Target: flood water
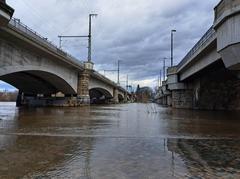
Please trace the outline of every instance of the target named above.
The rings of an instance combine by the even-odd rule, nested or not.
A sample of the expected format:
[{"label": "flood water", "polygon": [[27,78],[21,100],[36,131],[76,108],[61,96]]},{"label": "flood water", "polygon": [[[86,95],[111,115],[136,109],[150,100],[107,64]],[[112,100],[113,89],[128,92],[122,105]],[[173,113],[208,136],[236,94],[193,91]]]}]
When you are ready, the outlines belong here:
[{"label": "flood water", "polygon": [[182,110],[175,110],[168,108],[164,108],[155,104],[128,104],[86,107],[78,108],[16,108],[14,103],[0,103],[0,178],[68,178],[91,179],[152,179],[185,178],[193,179],[208,178],[240,178],[240,112],[218,112]]}]

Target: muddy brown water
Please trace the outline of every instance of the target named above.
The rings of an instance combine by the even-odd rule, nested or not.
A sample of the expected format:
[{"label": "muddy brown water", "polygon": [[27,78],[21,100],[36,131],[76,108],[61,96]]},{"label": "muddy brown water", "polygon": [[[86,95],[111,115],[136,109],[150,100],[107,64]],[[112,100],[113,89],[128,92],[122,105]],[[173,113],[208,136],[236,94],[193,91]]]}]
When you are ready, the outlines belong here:
[{"label": "muddy brown water", "polygon": [[187,110],[176,110],[169,108],[164,108],[155,104],[128,104],[86,107],[78,108],[17,108],[14,103],[0,103],[0,178],[68,178],[91,179],[150,179],[185,178],[197,179],[202,178],[240,178],[240,112],[197,111]]}]

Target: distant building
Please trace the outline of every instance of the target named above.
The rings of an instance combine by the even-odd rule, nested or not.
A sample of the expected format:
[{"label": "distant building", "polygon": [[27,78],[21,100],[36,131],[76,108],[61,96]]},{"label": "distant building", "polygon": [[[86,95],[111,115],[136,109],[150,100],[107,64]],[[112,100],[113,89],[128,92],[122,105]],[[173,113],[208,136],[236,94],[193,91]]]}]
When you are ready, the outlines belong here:
[{"label": "distant building", "polygon": [[138,84],[136,91],[136,101],[139,102],[145,102],[143,103],[150,102],[152,100],[153,92],[153,90],[149,87],[144,87],[140,88],[140,87]]}]

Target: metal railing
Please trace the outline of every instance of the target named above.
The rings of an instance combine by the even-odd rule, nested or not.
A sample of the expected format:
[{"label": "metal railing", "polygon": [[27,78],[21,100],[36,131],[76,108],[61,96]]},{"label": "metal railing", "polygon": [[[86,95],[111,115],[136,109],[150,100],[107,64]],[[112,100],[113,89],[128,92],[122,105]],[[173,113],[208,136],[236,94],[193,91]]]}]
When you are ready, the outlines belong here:
[{"label": "metal railing", "polygon": [[179,70],[182,66],[183,66],[195,55],[197,51],[206,45],[215,35],[216,34],[214,29],[212,25],[210,28],[203,36],[195,45],[188,53],[178,65],[177,66]]},{"label": "metal railing", "polygon": [[42,36],[38,33],[27,26],[21,22],[20,21],[19,19],[13,18],[12,18],[9,23],[10,26],[15,28],[23,33],[24,33],[29,37],[30,37],[35,41],[42,45],[63,56],[69,60],[70,60],[75,63],[83,67],[83,63],[76,58],[64,51],[59,48],[51,42],[46,38]]}]

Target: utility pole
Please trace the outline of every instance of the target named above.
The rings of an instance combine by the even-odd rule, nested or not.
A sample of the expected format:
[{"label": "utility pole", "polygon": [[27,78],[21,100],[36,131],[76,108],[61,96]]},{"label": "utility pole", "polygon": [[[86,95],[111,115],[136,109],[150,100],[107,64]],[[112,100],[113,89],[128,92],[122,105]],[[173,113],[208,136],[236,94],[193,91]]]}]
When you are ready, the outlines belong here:
[{"label": "utility pole", "polygon": [[88,35],[80,36],[63,36],[59,35],[58,38],[59,36],[59,47],[61,50],[62,46],[62,39],[65,38],[88,38],[88,62],[91,62],[91,54],[92,40],[91,42],[92,38],[92,29],[91,25],[92,17],[96,17],[98,15],[96,14],[89,14],[89,33]]},{"label": "utility pole", "polygon": [[173,46],[174,42],[172,41],[174,41],[173,36],[173,34],[177,31],[175,30],[171,30],[171,66],[172,68],[174,63],[173,62]]},{"label": "utility pole", "polygon": [[162,84],[161,81],[162,83],[162,70],[160,70],[159,77],[160,75],[160,79],[159,86],[163,85]]},{"label": "utility pole", "polygon": [[126,77],[126,89],[128,92],[128,86],[129,88],[128,83],[128,74]]},{"label": "utility pole", "polygon": [[117,70],[104,70],[104,74],[105,76],[105,72],[117,72],[117,84],[120,85],[120,61],[122,60],[118,60],[117,63]]},{"label": "utility pole", "polygon": [[118,70],[117,68],[118,74],[118,82],[117,82],[119,86],[120,84],[120,60],[118,60]]},{"label": "utility pole", "polygon": [[91,41],[92,43],[91,39],[92,41],[92,27],[91,29],[92,22],[91,24],[92,17],[97,17],[97,14],[89,14],[89,28],[88,43],[88,62],[91,62],[91,52],[92,46]]}]

